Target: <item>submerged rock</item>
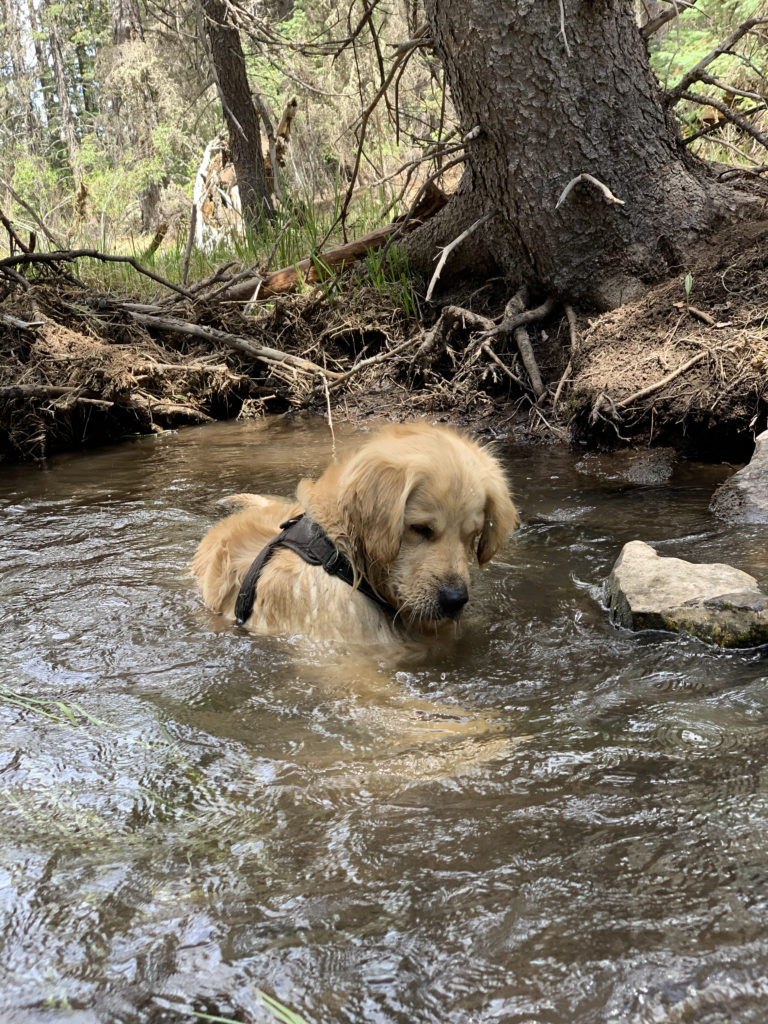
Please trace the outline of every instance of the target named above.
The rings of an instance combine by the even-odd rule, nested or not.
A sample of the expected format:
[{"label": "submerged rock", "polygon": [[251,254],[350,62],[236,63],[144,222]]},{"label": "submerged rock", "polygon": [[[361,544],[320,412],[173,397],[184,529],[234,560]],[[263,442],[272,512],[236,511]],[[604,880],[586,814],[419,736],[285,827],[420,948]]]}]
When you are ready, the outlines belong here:
[{"label": "submerged rock", "polygon": [[678,558],[661,556],[642,540],[626,543],[605,584],[606,600],[614,622],[634,630],[657,629],[689,633],[703,640],[725,647],[750,647],[768,643],[768,595],[759,588],[754,577],[736,568],[720,563],[695,564]]},{"label": "submerged rock", "polygon": [[575,468],[581,475],[593,478],[595,483],[625,483],[635,485],[656,486],[668,483],[673,473],[676,455],[672,449],[658,448],[653,450],[643,449],[630,449],[613,452],[587,455],[576,464]]},{"label": "submerged rock", "polygon": [[711,511],[723,519],[747,523],[768,523],[768,429],[757,437],[754,453],[749,464],[729,478],[716,492],[710,506]]}]

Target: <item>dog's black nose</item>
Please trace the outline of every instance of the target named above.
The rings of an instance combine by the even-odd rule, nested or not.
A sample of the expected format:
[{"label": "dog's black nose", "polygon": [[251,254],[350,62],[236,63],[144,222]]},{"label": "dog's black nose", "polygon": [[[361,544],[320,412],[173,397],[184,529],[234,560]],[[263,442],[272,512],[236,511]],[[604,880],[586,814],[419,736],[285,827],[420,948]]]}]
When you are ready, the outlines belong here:
[{"label": "dog's black nose", "polygon": [[443,616],[454,618],[458,617],[468,600],[468,590],[466,584],[462,581],[455,582],[444,584],[439,588],[438,595],[438,603],[440,611]]}]

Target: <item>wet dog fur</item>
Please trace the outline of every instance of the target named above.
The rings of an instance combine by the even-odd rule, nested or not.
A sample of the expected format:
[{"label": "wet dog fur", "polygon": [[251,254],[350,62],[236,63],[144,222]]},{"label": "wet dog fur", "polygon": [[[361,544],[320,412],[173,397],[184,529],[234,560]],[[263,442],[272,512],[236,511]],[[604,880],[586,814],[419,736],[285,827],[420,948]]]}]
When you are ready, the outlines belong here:
[{"label": "wet dog fur", "polygon": [[392,615],[347,583],[304,561],[296,553],[279,547],[266,565],[258,584],[256,604],[244,626],[260,634],[304,634],[317,639],[368,643],[432,637],[454,627],[469,596],[471,563],[487,564],[519,520],[501,466],[490,453],[452,429],[419,423],[386,427],[375,434],[351,457],[327,468],[317,481],[302,480],[294,502],[245,494],[228,499],[240,509],[213,527],[200,543],[191,567],[208,607],[233,620],[236,598],[245,575],[264,545],[280,532],[280,523],[302,511],[319,524],[360,575],[396,610]]}]

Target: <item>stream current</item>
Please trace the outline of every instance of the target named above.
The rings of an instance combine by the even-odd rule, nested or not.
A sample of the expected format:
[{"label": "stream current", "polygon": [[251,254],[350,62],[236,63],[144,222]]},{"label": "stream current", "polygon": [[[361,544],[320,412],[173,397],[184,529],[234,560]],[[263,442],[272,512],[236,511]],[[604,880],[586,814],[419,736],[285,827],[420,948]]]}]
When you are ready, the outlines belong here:
[{"label": "stream current", "polygon": [[235,491],[291,494],[299,477],[318,474],[331,455],[329,432],[321,421],[275,419],[254,424],[220,424],[51,461],[48,468],[0,467],[0,1020],[5,1024],[191,1024],[205,1014],[258,1023],[275,1019],[258,994],[264,991],[315,1024],[561,1024],[686,1022],[756,1024],[768,1018],[768,661],[764,651],[722,652],[685,636],[617,630],[600,604],[600,586],[625,542],[640,537],[663,553],[699,561],[726,561],[768,583],[768,531],[725,526],[708,512],[709,499],[729,467],[604,456],[500,442],[497,451],[509,471],[524,525],[476,582],[461,639],[421,661],[354,655],[327,645],[253,636],[218,620],[203,607],[186,569],[199,539],[221,512],[216,500]]}]

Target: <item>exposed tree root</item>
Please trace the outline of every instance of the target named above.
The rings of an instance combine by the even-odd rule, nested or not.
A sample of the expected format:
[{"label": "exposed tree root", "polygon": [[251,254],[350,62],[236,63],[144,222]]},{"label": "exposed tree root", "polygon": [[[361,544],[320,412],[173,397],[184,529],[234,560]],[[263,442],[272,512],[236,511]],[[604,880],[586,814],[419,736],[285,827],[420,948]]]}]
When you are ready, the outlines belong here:
[{"label": "exposed tree root", "polygon": [[322,290],[257,304],[247,314],[239,303],[220,302],[220,288],[229,286],[226,269],[190,288],[191,300],[176,291],[152,302],[122,302],[89,293],[67,273],[55,274],[52,263],[17,263],[0,268],[10,289],[20,266],[32,279],[17,287],[0,311],[0,457],[41,458],[55,451],[208,420],[271,411],[310,410],[337,418],[436,416],[507,431],[512,423],[536,436],[562,438],[567,430],[593,442],[618,444],[652,438],[687,443],[722,429],[742,437],[763,426],[768,405],[768,227],[751,226],[713,245],[712,251],[691,267],[693,307],[680,279],[663,284],[634,304],[591,319],[520,291],[505,304],[500,282],[490,283],[445,305],[430,325],[409,319],[393,294],[364,287],[362,270],[347,296]]}]

